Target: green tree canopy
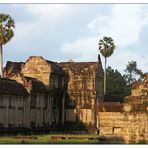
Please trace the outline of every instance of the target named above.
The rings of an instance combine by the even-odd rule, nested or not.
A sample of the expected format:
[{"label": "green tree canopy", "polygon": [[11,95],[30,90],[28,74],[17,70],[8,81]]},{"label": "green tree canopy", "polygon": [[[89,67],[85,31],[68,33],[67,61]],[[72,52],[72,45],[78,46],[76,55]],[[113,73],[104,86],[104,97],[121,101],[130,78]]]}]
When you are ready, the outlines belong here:
[{"label": "green tree canopy", "polygon": [[122,102],[124,97],[130,95],[130,88],[126,83],[126,81],[123,75],[117,70],[115,70],[110,67],[108,67],[107,70],[107,90],[106,94],[107,98],[112,99],[111,101],[117,101]]},{"label": "green tree canopy", "polygon": [[103,37],[103,39],[100,39],[99,44],[99,49],[101,53],[104,57],[109,57],[113,54],[115,47],[113,39],[110,37]]},{"label": "green tree canopy", "polygon": [[127,66],[126,64],[126,69],[124,70],[125,72],[124,76],[126,80],[128,85],[131,85],[134,81],[138,81],[143,79],[144,75],[145,74],[141,71],[143,70],[140,70],[137,66],[137,62],[135,61],[130,61],[132,62],[128,62]]}]

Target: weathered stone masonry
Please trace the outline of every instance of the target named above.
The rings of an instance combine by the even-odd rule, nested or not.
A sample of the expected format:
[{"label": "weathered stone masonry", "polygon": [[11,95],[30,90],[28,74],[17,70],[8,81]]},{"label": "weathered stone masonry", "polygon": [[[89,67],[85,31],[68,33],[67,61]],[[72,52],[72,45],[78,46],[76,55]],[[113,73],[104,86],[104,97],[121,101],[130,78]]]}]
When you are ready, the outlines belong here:
[{"label": "weathered stone masonry", "polygon": [[18,127],[27,126],[26,105],[28,105],[24,102],[27,102],[28,97],[28,93],[24,87],[20,84],[15,81],[16,80],[0,79],[0,128],[7,127],[12,127],[12,128],[17,126]]},{"label": "weathered stone masonry", "polygon": [[99,103],[98,110],[98,116],[97,120],[98,125],[97,126],[99,130],[99,134],[102,136],[116,137],[121,138],[127,143],[143,141],[148,142],[148,75],[146,75],[144,80],[143,82],[139,82],[134,84],[132,90],[132,95],[130,96],[125,97],[124,102],[123,104],[119,103]]},{"label": "weathered stone masonry", "polygon": [[[103,77],[103,69],[102,69],[100,57],[98,58],[98,62],[74,62],[70,61],[68,62],[58,63],[46,60],[41,57],[31,56],[25,63],[21,62],[7,62],[5,70],[5,78],[10,79],[16,80],[20,84],[22,84],[28,93],[28,97],[25,102],[27,105],[25,109],[26,121],[27,127],[44,127],[52,125],[56,125],[71,124],[69,123],[76,124],[83,124],[91,126],[95,126],[96,122],[96,112],[95,108],[96,103],[96,99],[102,99],[102,91],[103,85],[102,81]],[[97,82],[100,85],[96,85]]]},{"label": "weathered stone masonry", "polygon": [[72,62],[74,61],[67,62],[63,62],[59,64],[65,70],[68,75],[67,94],[67,96],[65,102],[65,111],[66,115],[65,122],[77,122],[75,123],[81,122],[88,125],[95,126],[96,124],[96,109],[95,111],[96,105],[96,100],[100,100],[102,99],[103,89],[103,71],[102,69],[100,57],[99,56],[98,62]]},{"label": "weathered stone masonry", "polygon": [[36,56],[32,56],[25,62],[7,62],[5,69],[5,79],[0,79],[0,128],[12,128],[19,127],[32,128],[43,127],[45,128],[71,124],[70,125],[82,124],[85,126],[97,127],[99,136],[122,138],[127,143],[131,142],[148,141],[148,73],[143,81],[133,84],[132,95],[125,98],[123,103],[107,102],[103,102],[103,71],[100,56],[97,62],[77,62],[71,61],[58,63],[46,60],[44,58]]}]

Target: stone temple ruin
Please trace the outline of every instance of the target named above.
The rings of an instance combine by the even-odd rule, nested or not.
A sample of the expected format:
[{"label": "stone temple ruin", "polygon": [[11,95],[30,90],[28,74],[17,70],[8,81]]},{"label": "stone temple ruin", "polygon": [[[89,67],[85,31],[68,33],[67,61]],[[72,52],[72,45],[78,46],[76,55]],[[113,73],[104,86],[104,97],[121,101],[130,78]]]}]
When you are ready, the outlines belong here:
[{"label": "stone temple ruin", "polygon": [[137,82],[133,84],[132,91],[132,95],[124,98],[124,102],[119,104],[113,103],[104,103],[102,102],[98,104],[97,109],[98,109],[97,114],[97,118],[98,123],[97,126],[100,131],[99,135],[105,135],[103,136],[112,135],[116,137],[121,138],[127,143],[132,142],[134,142],[145,141],[147,144],[148,140],[148,74],[146,74],[144,80],[141,82]]},{"label": "stone temple ruin", "polygon": [[75,62],[71,60],[67,62],[62,62],[60,63],[49,61],[39,56],[32,56],[25,62],[12,62],[8,61],[4,70],[4,78],[0,78],[0,127],[1,131],[14,129],[21,130],[19,129],[32,130],[45,130],[49,131],[54,130],[58,130],[62,131],[67,130],[71,131],[76,130],[97,131],[98,135],[105,137],[121,138],[125,143],[132,142],[144,141],[148,142],[148,75],[146,75],[143,82],[134,83],[132,90],[132,95],[125,98],[123,103],[111,102],[103,102],[103,72],[101,60],[99,55],[97,62]]}]

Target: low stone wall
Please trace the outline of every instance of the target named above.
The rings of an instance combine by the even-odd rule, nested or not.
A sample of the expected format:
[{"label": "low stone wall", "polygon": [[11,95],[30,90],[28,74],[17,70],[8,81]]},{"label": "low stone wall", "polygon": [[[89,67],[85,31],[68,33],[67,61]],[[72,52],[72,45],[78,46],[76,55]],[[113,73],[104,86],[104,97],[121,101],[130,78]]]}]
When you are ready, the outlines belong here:
[{"label": "low stone wall", "polygon": [[[130,96],[126,98],[124,103],[123,105],[119,104],[119,105],[111,103],[107,105],[108,104],[104,105],[103,104],[102,102],[102,109],[99,109],[99,111],[97,117],[97,127],[99,130],[99,134],[102,136],[109,136],[123,138],[125,142],[126,143],[130,143],[135,142],[137,143],[141,141],[145,141],[147,144],[148,140],[148,109],[147,98],[137,97]],[[111,109],[115,107],[114,112],[112,110],[114,109],[109,110],[109,105],[112,105]],[[121,110],[118,108],[122,107],[122,109]]]},{"label": "low stone wall", "polygon": [[99,130],[99,134],[105,136],[105,137],[109,136],[116,137],[120,137],[124,139],[125,143],[136,143],[143,142],[148,143],[148,74],[147,74],[144,79],[143,81],[135,82],[132,87],[132,95],[130,96],[125,97],[124,100],[123,104],[112,103],[108,102],[109,103],[99,102],[98,104],[97,125],[97,126]]},{"label": "low stone wall", "polygon": [[117,112],[99,112],[98,115],[98,124],[99,134],[102,136],[106,136],[104,135],[111,136],[123,136],[123,130],[125,123],[124,117],[123,113]]},{"label": "low stone wall", "polygon": [[137,143],[141,141],[145,141],[148,142],[148,117],[147,113],[138,113],[114,112],[99,112],[98,115],[98,123],[99,123],[98,127],[99,131],[99,135],[104,136],[111,136],[116,137],[123,138],[126,144],[127,143],[135,142]]}]

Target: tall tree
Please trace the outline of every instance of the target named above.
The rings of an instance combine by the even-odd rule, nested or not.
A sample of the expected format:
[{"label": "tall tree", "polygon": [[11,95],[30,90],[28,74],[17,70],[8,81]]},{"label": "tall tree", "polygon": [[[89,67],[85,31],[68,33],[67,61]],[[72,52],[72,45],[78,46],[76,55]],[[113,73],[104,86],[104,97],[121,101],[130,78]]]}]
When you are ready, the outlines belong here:
[{"label": "tall tree", "polygon": [[7,43],[14,35],[13,30],[15,27],[15,23],[13,19],[12,19],[10,15],[2,13],[0,13],[0,77],[3,77],[3,45]]},{"label": "tall tree", "polygon": [[137,62],[135,61],[130,61],[132,62],[128,62],[127,66],[126,64],[126,69],[124,70],[126,73],[125,72],[124,76],[126,80],[128,85],[130,85],[135,81],[142,80],[144,75],[142,71],[143,70],[140,70],[137,66]]},{"label": "tall tree", "polygon": [[104,69],[105,67],[104,74],[104,95],[106,95],[106,70],[107,58],[111,56],[113,54],[115,47],[115,45],[113,39],[110,37],[103,37],[103,39],[100,39],[99,44],[99,49],[102,55],[104,56],[105,60],[105,64]]},{"label": "tall tree", "polygon": [[115,70],[110,67],[108,67],[107,70],[107,88],[105,101],[117,101],[122,102],[124,97],[130,95],[131,91],[130,93],[130,87],[128,86],[124,77],[118,70]]}]

